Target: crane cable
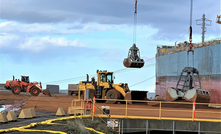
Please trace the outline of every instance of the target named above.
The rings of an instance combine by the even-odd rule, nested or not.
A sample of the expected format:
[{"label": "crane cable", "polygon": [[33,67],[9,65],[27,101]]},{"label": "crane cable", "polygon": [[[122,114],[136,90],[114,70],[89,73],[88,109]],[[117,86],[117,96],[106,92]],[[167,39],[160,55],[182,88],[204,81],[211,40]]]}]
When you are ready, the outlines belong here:
[{"label": "crane cable", "polygon": [[137,22],[137,0],[135,0],[135,6],[134,19],[134,23],[133,36],[133,44],[136,44],[136,36]]},{"label": "crane cable", "polygon": [[156,76],[153,76],[149,78],[137,83],[130,86],[131,87],[135,86],[142,83],[147,81],[155,77]]},{"label": "crane cable", "polygon": [[[83,79],[87,76],[79,76],[81,77],[76,77],[67,79],[59,80],[47,82],[42,83],[42,84],[55,83],[64,83],[72,81],[81,80],[79,79]],[[129,68],[123,68],[115,71],[112,72],[116,73],[120,73],[130,71],[134,71],[132,70],[125,70]],[[156,63],[151,63],[153,64],[148,64],[143,67],[151,67]],[[145,61],[149,61],[155,59],[155,57],[151,57],[153,58],[146,59]],[[89,75],[90,77],[95,76],[96,78],[96,74],[93,74]],[[138,69],[133,69],[136,70]]]},{"label": "crane cable", "polygon": [[192,10],[193,0],[191,0],[191,4],[190,13],[190,22],[189,35],[190,49],[191,50],[192,50],[192,46],[193,48],[192,43]]}]

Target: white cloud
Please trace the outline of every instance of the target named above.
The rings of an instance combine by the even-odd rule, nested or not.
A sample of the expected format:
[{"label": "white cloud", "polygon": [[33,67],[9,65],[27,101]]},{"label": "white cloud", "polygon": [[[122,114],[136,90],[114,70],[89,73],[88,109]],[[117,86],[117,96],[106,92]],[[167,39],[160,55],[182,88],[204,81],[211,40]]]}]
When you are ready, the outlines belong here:
[{"label": "white cloud", "polygon": [[93,23],[81,24],[77,22],[69,24],[62,23],[52,24],[46,24],[34,23],[30,24],[22,23],[11,21],[1,22],[0,25],[1,33],[16,33],[35,34],[83,34],[110,30],[112,27],[112,25],[103,24]]},{"label": "white cloud", "polygon": [[56,46],[60,47],[65,46],[66,46],[83,47],[84,45],[78,40],[77,39],[72,41],[68,40],[64,37],[52,38],[48,36],[44,37],[30,37],[26,38],[24,43],[20,44],[19,47],[22,50],[30,50],[36,52],[40,51],[49,47]]},{"label": "white cloud", "polygon": [[10,44],[14,44],[12,43],[19,39],[19,36],[17,35],[10,34],[4,33],[0,33],[0,47],[12,45]]}]

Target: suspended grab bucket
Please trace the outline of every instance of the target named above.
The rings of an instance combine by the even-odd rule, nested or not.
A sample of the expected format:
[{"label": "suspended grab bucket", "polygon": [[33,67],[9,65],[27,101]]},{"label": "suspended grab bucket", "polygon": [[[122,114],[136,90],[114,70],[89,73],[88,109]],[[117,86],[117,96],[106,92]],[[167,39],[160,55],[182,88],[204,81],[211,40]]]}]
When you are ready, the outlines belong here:
[{"label": "suspended grab bucket", "polygon": [[129,49],[128,56],[129,57],[125,58],[123,63],[125,67],[130,68],[140,68],[144,66],[144,60],[140,58],[140,55],[138,47],[137,49],[135,42],[132,47]]},{"label": "suspended grab bucket", "polygon": [[132,61],[128,58],[124,59],[124,62],[123,63],[125,67],[132,68],[142,68],[144,66],[144,62],[143,59],[140,59],[140,61]]}]

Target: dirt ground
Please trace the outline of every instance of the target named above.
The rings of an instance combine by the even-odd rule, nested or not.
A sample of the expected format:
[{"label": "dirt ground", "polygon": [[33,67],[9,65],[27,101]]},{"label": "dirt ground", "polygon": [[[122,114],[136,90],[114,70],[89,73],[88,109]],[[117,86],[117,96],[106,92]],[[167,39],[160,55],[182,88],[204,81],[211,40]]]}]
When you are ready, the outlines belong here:
[{"label": "dirt ground", "polygon": [[[63,108],[66,113],[71,105],[72,100],[74,106],[74,100],[77,100],[77,96],[70,96],[66,94],[58,94],[50,96],[48,96],[41,94],[38,96],[31,96],[30,94],[26,93],[22,93],[19,95],[14,95],[10,92],[5,92],[1,91],[0,94],[0,105],[6,103],[10,103],[11,105],[14,101],[14,103],[13,107],[19,107],[23,109],[26,108],[35,108],[36,111],[39,111],[55,113],[59,107]],[[110,114],[113,115],[125,115],[126,113],[126,107],[128,108],[127,115],[130,116],[147,116],[154,117],[154,116],[158,117],[159,115],[159,104],[152,106],[147,105],[149,104],[143,103],[136,103],[131,105],[121,104],[120,103],[116,104],[100,103],[96,103],[97,107],[96,108],[96,114],[100,114],[103,112],[100,110],[101,106],[110,106]],[[177,104],[171,105],[173,104],[162,104],[161,115],[163,117],[174,117],[191,118],[192,116],[192,106],[190,103],[189,105]],[[209,108],[206,107],[208,106],[203,106],[205,107],[196,108],[196,118],[204,118],[217,119],[221,119],[221,109]],[[77,103],[78,107],[81,103]]]},{"label": "dirt ground", "polygon": [[[0,125],[0,129],[4,129],[8,128],[21,126],[29,124],[32,122],[40,122],[49,119],[53,119],[56,112],[59,107],[62,107],[67,114],[68,108],[75,103],[71,104],[71,103],[78,99],[77,96],[70,96],[66,94],[56,94],[51,96],[48,96],[41,94],[38,96],[32,96],[28,93],[22,93],[19,95],[14,95],[9,91],[0,91],[0,105],[10,104],[11,106],[5,110],[19,109],[16,114],[18,115],[21,109],[30,108],[35,108],[36,113],[37,117],[32,120],[22,120],[6,124]],[[136,103],[131,105],[127,104],[120,104],[96,103],[95,114],[102,114],[103,112],[101,109],[102,106],[110,106],[110,115],[136,116],[153,117],[157,117],[161,114],[161,117],[165,117],[170,118],[170,117],[177,118],[192,118],[192,104],[187,105],[177,104],[173,105],[169,104],[162,104],[162,108],[160,113],[159,106],[159,102],[154,102],[152,103]],[[196,108],[196,118],[201,119],[217,119],[221,120],[221,109],[209,108],[203,107]],[[77,103],[78,107],[81,103]],[[128,109],[127,111],[124,109]],[[43,132],[38,132],[41,133]]]}]

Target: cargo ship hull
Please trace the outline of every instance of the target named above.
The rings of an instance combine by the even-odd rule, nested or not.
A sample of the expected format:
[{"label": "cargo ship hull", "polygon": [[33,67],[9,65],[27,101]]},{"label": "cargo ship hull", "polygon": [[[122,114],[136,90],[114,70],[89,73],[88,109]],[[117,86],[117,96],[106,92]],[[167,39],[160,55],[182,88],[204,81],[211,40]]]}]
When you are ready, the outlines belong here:
[{"label": "cargo ship hull", "polygon": [[[181,72],[184,67],[188,66],[192,67],[193,66],[198,69],[201,81],[202,89],[204,89],[210,91],[211,99],[210,98],[210,103],[217,103],[221,104],[221,43],[218,43],[218,44],[199,47],[194,49],[194,57],[191,52],[190,54],[189,52],[189,56],[187,56],[187,51],[183,51],[177,52],[177,48],[175,49],[173,48],[158,48],[158,52],[156,56],[156,95],[159,95],[164,98],[166,97],[166,91],[168,87],[176,87],[177,82],[179,78]],[[168,52],[169,49],[172,52]]]}]

